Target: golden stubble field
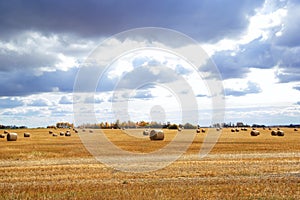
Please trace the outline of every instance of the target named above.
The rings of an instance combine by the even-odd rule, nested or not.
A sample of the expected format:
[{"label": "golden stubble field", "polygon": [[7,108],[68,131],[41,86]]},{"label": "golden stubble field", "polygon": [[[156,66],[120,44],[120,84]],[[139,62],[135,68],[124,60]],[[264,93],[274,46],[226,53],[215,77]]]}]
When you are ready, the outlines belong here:
[{"label": "golden stubble field", "polygon": [[[8,130],[19,134],[17,141],[7,142],[5,137],[0,139],[0,199],[300,199],[300,131],[295,133],[294,129],[283,128],[286,136],[280,137],[271,136],[270,130],[257,129],[262,133],[256,137],[250,137],[250,129],[231,134],[230,129],[224,129],[217,143],[207,157],[199,159],[198,154],[207,132],[198,134],[187,151],[179,160],[164,168],[153,172],[141,173],[130,173],[122,172],[98,162],[84,147],[78,135],[72,131],[72,137],[59,136],[54,137],[48,133],[49,129]],[[165,130],[165,141],[151,141],[147,138],[135,138],[126,134],[121,130],[103,130],[107,137],[117,146],[127,151],[145,153],[157,150],[168,144],[178,131]],[[23,132],[31,132],[31,138],[23,138]],[[57,133],[66,130],[59,129],[53,131]],[[90,134],[97,134],[96,130]]]}]

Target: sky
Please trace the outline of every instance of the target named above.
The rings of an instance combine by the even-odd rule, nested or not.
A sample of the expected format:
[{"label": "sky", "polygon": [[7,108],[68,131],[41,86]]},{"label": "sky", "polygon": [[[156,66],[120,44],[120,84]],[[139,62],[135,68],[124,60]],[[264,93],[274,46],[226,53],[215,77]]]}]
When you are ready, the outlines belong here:
[{"label": "sky", "polygon": [[[146,27],[157,27],[175,31],[194,40],[216,67],[219,72],[224,92],[224,122],[268,125],[281,124],[300,124],[300,1],[294,0],[203,0],[179,1],[175,0],[149,1],[129,0],[125,1],[103,0],[70,1],[48,0],[32,1],[13,0],[9,1],[0,0],[0,124],[9,125],[25,125],[29,127],[49,126],[61,121],[73,122],[78,125],[84,121],[75,121],[74,112],[79,100],[74,97],[74,90],[79,72],[84,68],[89,57],[111,37],[129,30]],[[199,125],[210,125],[214,106],[212,100],[214,95],[207,84],[216,77],[208,75],[203,62],[201,70],[195,70],[188,61],[171,52],[163,51],[140,50],[124,54],[109,60],[109,66],[100,63],[96,66],[106,72],[98,78],[98,85],[94,91],[86,90],[80,103],[92,106],[97,122],[104,121],[112,122],[121,117],[123,121],[129,119],[134,121],[145,120],[150,121],[154,119],[165,122],[183,123],[182,104],[180,94],[191,94],[197,104],[198,120]],[[98,55],[105,57],[119,51],[122,44],[137,45],[146,43],[143,39],[128,38],[123,40],[112,40]],[[172,38],[164,37],[157,45],[163,48],[183,49],[191,47]],[[191,87],[192,93],[173,90],[163,85],[177,84],[176,89],[180,88],[180,80]],[[124,116],[116,109],[121,101],[115,94],[122,96],[127,103],[127,112]],[[155,78],[155,83],[140,85],[140,80],[150,79]],[[89,87],[90,77],[86,76],[81,86]],[[88,111],[78,115],[89,115]]]}]

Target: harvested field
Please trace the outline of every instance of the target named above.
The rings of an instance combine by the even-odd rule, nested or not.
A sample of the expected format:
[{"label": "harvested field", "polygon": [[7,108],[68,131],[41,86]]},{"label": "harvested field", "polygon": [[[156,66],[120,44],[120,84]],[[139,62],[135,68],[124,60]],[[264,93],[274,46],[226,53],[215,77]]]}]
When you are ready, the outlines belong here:
[{"label": "harvested field", "polygon": [[[272,137],[270,130],[259,129],[260,135],[252,137],[249,130],[231,134],[231,129],[224,129],[217,143],[207,157],[199,159],[198,154],[204,139],[208,132],[196,135],[194,141],[181,158],[165,168],[150,173],[127,173],[116,170],[99,162],[86,150],[77,134],[71,131],[71,137],[54,137],[49,133],[49,129],[12,130],[20,135],[25,132],[31,132],[30,139],[21,137],[16,141],[8,142],[4,139],[0,139],[0,199],[258,199],[300,199],[300,133],[288,128],[282,130],[286,134],[282,137]],[[131,152],[146,153],[155,151],[170,143],[178,131],[164,130],[165,136],[164,141],[150,141],[149,136],[143,136],[143,130],[139,130],[140,138],[125,134],[123,130],[104,130],[105,135],[118,147]],[[91,132],[87,131],[86,134],[97,134],[98,129]],[[189,131],[184,134],[196,133],[195,129]],[[58,129],[54,133],[67,130]]]}]

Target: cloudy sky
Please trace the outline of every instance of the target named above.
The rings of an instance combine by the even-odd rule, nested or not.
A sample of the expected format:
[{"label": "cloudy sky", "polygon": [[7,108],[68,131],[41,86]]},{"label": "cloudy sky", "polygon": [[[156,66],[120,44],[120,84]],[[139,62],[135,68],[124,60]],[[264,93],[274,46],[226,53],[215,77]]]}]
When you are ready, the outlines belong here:
[{"label": "cloudy sky", "polygon": [[[31,127],[52,125],[59,121],[74,122],[73,105],[79,102],[73,96],[74,84],[79,72],[92,52],[108,38],[121,32],[136,28],[149,27],[160,27],[174,30],[186,35],[196,41],[216,65],[220,73],[225,94],[225,122],[243,122],[249,124],[300,124],[300,1],[294,0],[203,0],[179,1],[173,0],[157,1],[141,1],[137,0],[119,1],[108,0],[66,1],[53,0],[27,1],[18,0],[6,1],[0,0],[0,124],[11,125],[25,125]],[[110,67],[101,78],[93,95],[85,95],[83,103],[92,104],[98,121],[116,121],[114,102],[119,100],[113,97],[117,89],[112,84],[116,79],[121,83],[123,91],[127,91],[128,112],[131,120],[151,120],[154,116],[162,121],[181,122],[180,110],[182,106],[175,92],[161,86],[163,82],[169,84],[185,78],[191,86],[198,104],[199,124],[210,125],[212,93],[205,86],[205,81],[208,77],[197,78],[187,62],[169,53],[164,54],[150,51],[140,51],[127,54],[111,61]],[[136,85],[140,79],[150,78],[152,74],[159,83],[140,86]],[[120,40],[105,49],[113,49],[129,40]],[[184,44],[177,43],[175,48],[185,48]],[[89,80],[87,76],[84,84],[89,85]],[[145,42],[140,40],[131,43]],[[104,69],[108,66],[97,66]],[[108,54],[109,50],[101,53]],[[159,73],[155,70],[158,65]]]}]

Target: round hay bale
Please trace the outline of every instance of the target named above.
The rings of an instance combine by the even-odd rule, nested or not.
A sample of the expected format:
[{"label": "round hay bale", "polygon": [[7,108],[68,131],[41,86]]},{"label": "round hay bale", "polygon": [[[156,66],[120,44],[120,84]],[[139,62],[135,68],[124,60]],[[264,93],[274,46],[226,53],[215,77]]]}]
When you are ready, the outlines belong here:
[{"label": "round hay bale", "polygon": [[8,133],[7,136],[7,141],[16,141],[18,136],[17,133]]},{"label": "round hay bale", "polygon": [[284,136],[284,131],[280,130],[277,131],[277,136]]},{"label": "round hay bale", "polygon": [[260,132],[256,130],[253,130],[250,132],[251,136],[256,136],[260,135]]},{"label": "round hay bale", "polygon": [[64,132],[60,132],[60,136],[64,136],[66,134]]},{"label": "round hay bale", "polygon": [[217,128],[216,131],[220,131],[220,128]]},{"label": "round hay bale", "polygon": [[89,133],[93,133],[93,130],[89,130]]},{"label": "round hay bale", "polygon": [[83,129],[82,132],[85,132],[87,130]]},{"label": "round hay bale", "polygon": [[256,128],[252,128],[252,130],[256,130]]},{"label": "round hay bale", "polygon": [[52,136],[57,137],[55,136],[59,136],[57,134],[53,133]]},{"label": "round hay bale", "polygon": [[71,136],[71,134],[68,130],[65,134],[65,136]]},{"label": "round hay bale", "polygon": [[49,130],[49,134],[53,134],[53,131]]},{"label": "round hay bale", "polygon": [[207,131],[204,129],[202,129],[201,132],[204,133]]},{"label": "round hay bale", "polygon": [[235,132],[235,129],[231,129],[231,132]]},{"label": "round hay bale", "polygon": [[239,132],[239,129],[235,129],[235,132]]},{"label": "round hay bale", "polygon": [[149,134],[149,130],[144,130],[143,133],[143,135],[148,136]]},{"label": "round hay bale", "polygon": [[180,128],[178,128],[178,131],[182,131],[182,129]]},{"label": "round hay bale", "polygon": [[298,131],[297,127],[296,129],[295,127],[294,131]]},{"label": "round hay bale", "polygon": [[0,134],[0,138],[5,138],[5,134]]},{"label": "round hay bale", "polygon": [[30,137],[30,133],[26,132],[24,133],[24,137]]},{"label": "round hay bale", "polygon": [[269,130],[271,130],[273,129],[269,127]]},{"label": "round hay bale", "polygon": [[200,133],[201,132],[199,128],[198,130],[197,128],[196,133]]},{"label": "round hay bale", "polygon": [[279,126],[277,129],[278,130],[280,130]]},{"label": "round hay bale", "polygon": [[9,132],[10,131],[4,130],[4,134],[8,134]]},{"label": "round hay bale", "polygon": [[77,133],[78,133],[78,130],[75,129],[74,132]]},{"label": "round hay bale", "polygon": [[272,137],[273,136],[277,136],[277,131],[273,130],[271,132]]},{"label": "round hay bale", "polygon": [[151,130],[150,135],[150,140],[164,140],[164,132],[161,130]]}]

